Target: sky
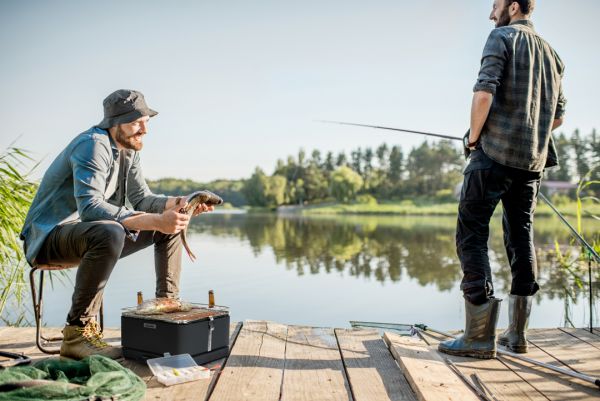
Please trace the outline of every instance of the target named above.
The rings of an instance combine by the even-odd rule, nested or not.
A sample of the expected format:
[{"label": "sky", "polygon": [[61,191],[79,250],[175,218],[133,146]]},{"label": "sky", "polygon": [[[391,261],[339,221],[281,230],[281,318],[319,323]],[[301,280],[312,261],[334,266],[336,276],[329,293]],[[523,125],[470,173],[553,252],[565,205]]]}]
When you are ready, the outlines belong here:
[{"label": "sky", "polygon": [[[354,0],[314,0],[124,1],[60,1],[0,0],[0,150],[12,144],[30,151],[41,162],[34,175],[40,175],[73,137],[102,120],[102,100],[115,89],[126,88],[143,92],[150,107],[160,112],[152,119],[141,156],[145,178],[179,177],[205,182],[219,178],[236,179],[249,177],[257,165],[271,174],[278,159],[297,154],[299,149],[340,152],[385,143],[402,146],[405,152],[424,141],[421,136],[320,123],[316,120],[335,120],[382,125],[462,136],[468,127],[473,84],[477,76],[482,48],[493,25],[488,19],[493,0],[446,1]],[[599,127],[600,39],[599,0],[539,0],[532,19],[538,32],[556,49],[566,66],[563,84],[568,103],[565,125],[559,130],[570,133],[578,127],[584,134]]]}]

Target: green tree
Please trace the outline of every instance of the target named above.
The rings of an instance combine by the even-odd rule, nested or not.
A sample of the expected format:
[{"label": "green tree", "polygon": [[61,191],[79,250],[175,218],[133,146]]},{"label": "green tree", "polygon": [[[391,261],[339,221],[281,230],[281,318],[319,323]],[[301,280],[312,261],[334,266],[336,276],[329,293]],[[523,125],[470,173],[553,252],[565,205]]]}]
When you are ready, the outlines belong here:
[{"label": "green tree", "polygon": [[265,195],[265,189],[266,185],[267,177],[263,171],[257,166],[255,170],[250,178],[246,181],[242,190],[246,198],[251,206],[267,206],[267,201]]},{"label": "green tree", "polygon": [[388,178],[391,182],[392,185],[397,185],[401,181],[404,171],[404,158],[402,150],[400,146],[393,146],[389,155],[389,161]]},{"label": "green tree", "polygon": [[382,143],[376,150],[376,153],[378,161],[379,167],[384,170],[387,170],[388,167],[389,149],[386,143]]},{"label": "green tree", "polygon": [[242,190],[250,205],[254,206],[273,207],[284,204],[286,197],[286,185],[287,181],[285,177],[277,174],[270,177],[266,175],[258,166],[251,177],[246,181]]},{"label": "green tree", "polygon": [[266,177],[265,183],[264,194],[267,206],[272,207],[278,206],[284,204],[286,199],[285,198],[287,180],[284,176],[278,175],[274,175],[270,177]]},{"label": "green tree", "polygon": [[331,180],[331,186],[330,188],[332,196],[337,200],[341,202],[348,202],[351,200],[355,199],[357,193],[363,185],[363,180],[361,176],[350,168],[346,166],[341,166],[332,173]]},{"label": "green tree", "polygon": [[319,168],[317,164],[311,162],[311,164],[305,169],[304,180],[304,184],[306,199],[309,202],[326,198],[328,194],[328,190],[329,184],[324,172]]},{"label": "green tree", "polygon": [[363,149],[359,148],[351,152],[351,166],[354,171],[361,175],[362,175],[363,171],[362,161],[363,162],[362,150]]},{"label": "green tree", "polygon": [[311,155],[311,159],[309,163],[311,163],[317,166],[321,166],[322,161],[321,158],[321,152],[318,150],[316,149],[312,151]]},{"label": "green tree", "polygon": [[561,181],[572,181],[571,168],[571,143],[562,131],[559,135],[554,137],[554,142],[559,162],[559,165],[546,170],[546,177],[548,180]]},{"label": "green tree", "polygon": [[337,157],[335,165],[338,167],[344,166],[348,163],[346,154],[344,152],[340,152]]},{"label": "green tree", "polygon": [[581,180],[590,169],[588,150],[588,145],[586,142],[585,138],[580,135],[580,131],[576,129],[573,134],[571,138],[571,145],[573,150],[574,156],[575,166],[577,177],[577,181]]},{"label": "green tree", "polygon": [[328,172],[329,172],[333,171],[335,168],[335,163],[333,153],[330,151],[328,152],[327,153],[323,168]]}]

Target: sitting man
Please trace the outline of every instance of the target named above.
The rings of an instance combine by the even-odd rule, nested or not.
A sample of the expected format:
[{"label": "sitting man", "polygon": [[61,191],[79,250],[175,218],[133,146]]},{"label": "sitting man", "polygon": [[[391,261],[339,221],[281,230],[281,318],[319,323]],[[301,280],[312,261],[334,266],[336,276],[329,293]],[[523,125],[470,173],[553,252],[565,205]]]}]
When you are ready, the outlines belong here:
[{"label": "sitting man", "polygon": [[[61,356],[79,359],[95,353],[117,359],[121,354],[120,348],[110,346],[103,342],[95,317],[101,305],[104,288],[117,260],[153,244],[155,249],[156,297],[178,298],[181,263],[181,237],[178,233],[187,227],[190,216],[178,211],[186,204],[184,199],[153,194],[149,189],[142,174],[139,155],[150,118],[158,113],[148,107],[142,94],[132,90],[117,90],[104,100],[104,118],[99,124],[76,136],[51,164],[44,176],[30,208],[21,234],[27,260],[32,265],[78,265],[71,306],[63,332],[64,338],[60,351]],[[214,208],[201,203],[194,212],[194,216]],[[134,210],[126,206],[126,199]]]}]

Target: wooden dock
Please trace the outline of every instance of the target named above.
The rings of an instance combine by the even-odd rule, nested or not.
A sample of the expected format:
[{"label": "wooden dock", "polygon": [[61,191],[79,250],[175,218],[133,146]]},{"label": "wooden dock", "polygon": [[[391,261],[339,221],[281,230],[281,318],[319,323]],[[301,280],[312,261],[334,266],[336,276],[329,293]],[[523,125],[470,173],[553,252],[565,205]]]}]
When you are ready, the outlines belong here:
[{"label": "wooden dock", "polygon": [[[448,365],[445,360],[448,356],[437,352],[436,345],[442,338],[428,334],[421,338],[401,336],[388,331],[382,336],[376,330],[319,328],[295,326],[263,321],[247,321],[231,325],[231,352],[229,357],[209,364],[213,370],[210,379],[166,387],[157,382],[145,364],[125,360],[121,362],[143,378],[147,385],[146,400],[207,400],[211,401],[234,400],[334,400],[359,401],[413,400],[428,401],[467,401],[480,399]],[[600,400],[600,390],[592,384],[514,359],[502,358],[490,360],[450,357],[454,364],[466,377],[471,378],[476,374],[497,400]],[[527,356],[542,362],[568,368],[595,377],[600,377],[600,336],[581,329],[534,329],[529,331],[530,350]],[[0,327],[0,350],[23,353],[35,360],[48,357],[35,348],[34,338],[35,328]],[[104,334],[109,343],[120,343],[120,330],[108,328]]]}]

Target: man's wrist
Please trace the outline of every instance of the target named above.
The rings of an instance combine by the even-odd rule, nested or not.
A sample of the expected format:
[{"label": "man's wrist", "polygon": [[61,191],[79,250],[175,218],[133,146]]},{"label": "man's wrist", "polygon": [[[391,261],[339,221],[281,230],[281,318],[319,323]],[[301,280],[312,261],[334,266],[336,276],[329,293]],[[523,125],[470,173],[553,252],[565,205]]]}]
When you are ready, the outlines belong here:
[{"label": "man's wrist", "polygon": [[473,141],[471,141],[471,136],[469,135],[463,137],[463,144],[465,148],[472,148],[476,146],[478,142],[478,139]]}]

